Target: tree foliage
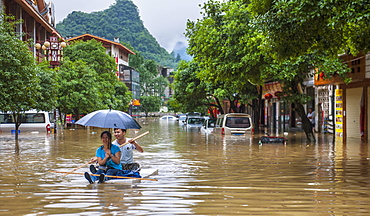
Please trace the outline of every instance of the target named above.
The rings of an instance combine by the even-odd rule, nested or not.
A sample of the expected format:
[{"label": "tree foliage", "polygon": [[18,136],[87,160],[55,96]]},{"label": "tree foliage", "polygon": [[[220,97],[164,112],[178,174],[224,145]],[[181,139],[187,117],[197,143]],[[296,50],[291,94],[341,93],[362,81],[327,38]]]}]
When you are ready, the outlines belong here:
[{"label": "tree foliage", "polygon": [[132,98],[132,92],[129,91],[125,83],[118,81],[119,82],[115,82],[115,87],[114,85],[115,90],[114,99],[113,97],[112,105],[112,109],[119,110],[127,110],[127,109]]},{"label": "tree foliage", "polygon": [[[199,72],[199,68],[198,64],[192,61],[188,62],[184,61],[180,61],[177,71],[175,71],[174,76],[174,82],[171,87],[176,90],[173,97],[177,102],[171,101],[174,107],[179,107],[179,111],[184,113],[197,111],[198,112],[204,112],[208,107],[212,106],[216,107],[223,113],[221,105],[217,102],[217,98],[219,95],[214,94],[214,85],[211,83],[202,82],[197,76],[197,72]],[[216,104],[215,101],[216,98]]]},{"label": "tree foliage", "polygon": [[13,19],[15,18],[1,13],[0,24],[0,99],[0,110],[12,112],[15,122],[16,133],[21,123],[20,114],[28,110],[34,109],[48,111],[52,109],[55,104],[55,98],[52,93],[54,84],[52,77],[53,75],[53,71],[45,67],[45,65],[37,65],[32,53],[29,49],[30,43],[20,40],[18,35],[14,32],[14,24],[20,22]]},{"label": "tree foliage", "polygon": [[251,23],[249,15],[245,12],[247,5],[239,1],[234,1],[227,3],[221,3],[218,1],[209,0],[203,7],[204,11],[203,18],[196,21],[188,21],[186,35],[189,39],[189,54],[193,55],[194,59],[199,65],[201,69],[198,75],[202,80],[207,80],[212,82],[225,81],[230,81],[251,82],[257,84],[261,84],[261,80],[266,77],[264,73],[264,67],[266,61],[260,46],[261,40],[261,35]]},{"label": "tree foliage", "polygon": [[127,109],[130,99],[131,94],[125,84],[119,81],[115,75],[116,64],[113,58],[107,54],[101,43],[95,40],[77,41],[71,44],[64,49],[65,60],[60,68],[59,79],[60,86],[59,95],[59,107],[62,112],[74,112],[77,118],[81,112],[86,113],[96,110],[111,108],[121,110]]},{"label": "tree foliage", "polygon": [[[140,99],[143,100],[142,97],[147,98],[147,100],[154,101],[155,96],[157,99],[155,101],[159,101],[161,106],[161,98],[164,94],[166,88],[168,87],[169,83],[167,79],[159,74],[158,66],[155,61],[151,60],[147,60],[140,54],[130,56],[130,66],[136,68],[134,69],[140,73]],[[141,109],[145,112],[159,111],[159,107],[154,106],[154,108],[150,107],[145,107],[148,105],[152,106],[156,103],[141,103]]]},{"label": "tree foliage", "polygon": [[40,89],[38,85],[39,81],[37,75],[40,69],[36,67],[36,63],[31,53],[28,48],[27,43],[20,40],[13,32],[9,23],[5,20],[0,20],[0,73],[1,77],[0,81],[1,93],[0,108],[4,111],[19,111],[31,109],[36,103],[36,98],[32,96],[36,94]]},{"label": "tree foliage", "polygon": [[142,96],[141,99],[141,110],[144,111],[145,115],[148,116],[148,113],[151,112],[158,112],[160,109],[161,105],[161,101],[160,97],[152,96]]},{"label": "tree foliage", "polygon": [[[221,3],[218,1],[209,1],[204,4],[203,18],[196,21],[188,21],[186,35],[189,39],[189,47],[188,52],[192,55],[194,60],[199,66],[197,76],[201,81],[213,85],[211,93],[218,100],[229,99],[232,110],[225,110],[225,112],[242,112],[246,109],[245,105],[250,104],[254,111],[254,116],[259,116],[259,109],[261,101],[257,90],[259,85],[263,85],[263,79],[269,76],[266,67],[269,59],[264,54],[260,44],[262,40],[261,32],[256,31],[256,27],[252,25],[250,16],[245,11],[248,4],[238,1],[234,1],[226,3]],[[249,103],[253,100],[257,100],[257,103]],[[241,103],[241,106],[237,106],[236,103]],[[258,129],[258,120],[255,125]]]},{"label": "tree foliage", "polygon": [[297,103],[296,110],[301,117],[303,122],[303,127],[309,139],[315,139],[312,135],[311,125],[306,117],[306,114],[302,105],[311,99],[298,92],[298,85],[302,85],[302,81],[309,74],[307,70],[309,68],[314,69],[318,72],[325,72],[325,77],[340,76],[347,83],[351,81],[347,76],[348,70],[347,66],[338,59],[339,54],[347,53],[356,55],[360,51],[365,51],[369,49],[369,8],[364,1],[326,1],[322,0],[308,1],[271,1],[251,1],[248,10],[253,16],[254,23],[258,26],[260,31],[264,32],[264,40],[263,45],[274,61],[270,68],[273,68],[273,76],[285,86],[284,91],[286,100]]},{"label": "tree foliage", "polygon": [[355,54],[359,51],[368,50],[370,46],[370,42],[368,39],[370,36],[370,27],[368,24],[370,20],[369,11],[369,5],[367,0],[360,0],[346,1],[334,0],[330,1],[322,0],[289,0],[291,1],[252,0],[248,7],[248,11],[253,15],[255,24],[263,31],[266,39],[264,45],[270,47],[276,58],[281,58],[298,57],[306,54],[323,52],[327,55],[335,55],[343,53],[350,53]]},{"label": "tree foliage", "polygon": [[[303,80],[309,76],[309,70],[317,69],[317,72],[325,71],[327,78],[337,74],[347,82],[351,81],[345,77],[348,70],[344,64],[339,61],[338,54],[345,53],[355,54],[360,51],[369,49],[369,7],[364,0],[348,1],[300,0],[278,1],[267,0],[257,1],[236,0],[222,2],[210,0],[203,5],[203,17],[195,21],[188,21],[186,35],[189,39],[189,53],[194,56],[194,61],[199,64],[200,69],[197,73],[197,77],[205,82],[210,81],[214,83],[221,81],[244,88],[248,86],[247,82],[258,87],[267,81],[279,81],[284,87],[284,100],[298,104],[299,113],[305,126],[309,124],[302,106],[310,99],[298,90],[303,84]],[[309,127],[304,127],[307,134],[312,132]]]},{"label": "tree foliage", "polygon": [[37,76],[39,79],[40,91],[38,91],[37,98],[37,106],[34,108],[36,109],[44,111],[49,111],[56,108],[57,104],[57,86],[58,86],[56,78],[57,76],[57,70],[52,68],[50,68],[50,64],[47,60],[37,64],[37,66],[41,69],[39,72]]},{"label": "tree foliage", "polygon": [[73,113],[78,115],[80,113],[88,113],[100,109],[104,107],[102,103],[103,102],[99,96],[99,84],[97,80],[98,73],[89,67],[87,63],[81,60],[73,61],[65,60],[62,66],[58,72],[58,81],[59,85],[58,94],[58,104],[59,110],[63,113]]}]

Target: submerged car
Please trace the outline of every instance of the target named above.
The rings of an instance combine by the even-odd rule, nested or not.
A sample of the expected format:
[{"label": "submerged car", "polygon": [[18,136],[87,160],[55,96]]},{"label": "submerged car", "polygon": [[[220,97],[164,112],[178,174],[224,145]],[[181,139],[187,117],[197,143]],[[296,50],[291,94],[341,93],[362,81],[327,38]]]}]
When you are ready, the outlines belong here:
[{"label": "submerged car", "polygon": [[195,128],[200,129],[202,126],[205,119],[203,118],[205,117],[197,116],[187,116],[187,118],[183,121],[185,126],[188,128]]},{"label": "submerged car", "polygon": [[161,120],[174,121],[178,119],[174,116],[166,115],[168,116],[164,116],[159,119]]},{"label": "submerged car", "polygon": [[200,130],[202,131],[200,132],[207,133],[212,133],[215,127],[216,123],[216,120],[218,119],[212,118],[211,119],[209,118],[207,120],[206,118]]},{"label": "submerged car", "polygon": [[181,124],[184,124],[185,119],[186,121],[187,115],[185,114],[180,114],[178,115],[177,116],[177,120],[181,126]]}]

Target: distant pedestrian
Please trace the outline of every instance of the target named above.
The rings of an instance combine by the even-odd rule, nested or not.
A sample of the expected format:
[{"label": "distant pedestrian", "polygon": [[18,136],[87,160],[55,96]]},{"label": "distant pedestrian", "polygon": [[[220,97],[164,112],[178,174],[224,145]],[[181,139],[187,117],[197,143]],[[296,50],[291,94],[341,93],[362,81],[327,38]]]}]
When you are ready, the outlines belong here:
[{"label": "distant pedestrian", "polygon": [[307,117],[310,121],[312,128],[313,132],[317,132],[315,130],[315,111],[311,108],[309,108],[308,111]]}]

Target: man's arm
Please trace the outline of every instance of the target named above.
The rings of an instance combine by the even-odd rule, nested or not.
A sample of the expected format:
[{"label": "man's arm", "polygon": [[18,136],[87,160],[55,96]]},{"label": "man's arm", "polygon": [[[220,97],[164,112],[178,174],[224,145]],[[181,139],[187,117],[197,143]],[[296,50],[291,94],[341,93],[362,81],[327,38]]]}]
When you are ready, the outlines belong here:
[{"label": "man's arm", "polygon": [[137,151],[141,153],[145,152],[144,151],[144,149],[135,141],[129,143],[133,143],[131,144],[135,145]]}]

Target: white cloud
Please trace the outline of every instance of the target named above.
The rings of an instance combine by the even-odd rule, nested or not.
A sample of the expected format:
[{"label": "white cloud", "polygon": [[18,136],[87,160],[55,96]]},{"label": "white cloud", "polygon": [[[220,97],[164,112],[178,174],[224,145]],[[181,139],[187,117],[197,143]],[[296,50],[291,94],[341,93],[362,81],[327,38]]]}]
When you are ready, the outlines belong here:
[{"label": "white cloud", "polygon": [[[200,17],[201,17],[199,4],[203,4],[205,0],[133,0],[134,4],[138,7],[140,16],[145,26],[149,31],[167,51],[171,52],[177,41],[186,41],[184,34],[186,27],[186,23],[188,19],[195,20]],[[66,18],[68,14],[74,11],[90,12],[103,10],[109,8],[109,6],[115,2],[115,0],[53,0],[56,16],[56,21],[59,22]]]}]

